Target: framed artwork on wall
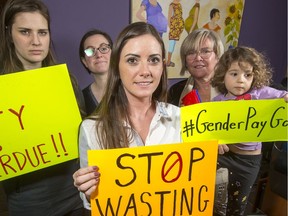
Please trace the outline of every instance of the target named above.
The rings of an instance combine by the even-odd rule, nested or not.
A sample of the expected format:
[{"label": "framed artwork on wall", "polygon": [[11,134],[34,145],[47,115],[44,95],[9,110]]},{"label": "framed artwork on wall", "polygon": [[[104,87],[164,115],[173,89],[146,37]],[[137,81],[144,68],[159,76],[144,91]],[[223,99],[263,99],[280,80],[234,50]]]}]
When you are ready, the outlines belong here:
[{"label": "framed artwork on wall", "polygon": [[180,53],[180,49],[182,42],[191,31],[198,28],[207,28],[216,31],[220,36],[226,49],[237,46],[240,30],[244,7],[244,0],[231,0],[227,1],[219,0],[130,0],[131,15],[130,22],[144,21],[153,25],[162,37],[166,48],[166,60],[167,64],[168,78],[183,78],[180,74],[181,66]]}]

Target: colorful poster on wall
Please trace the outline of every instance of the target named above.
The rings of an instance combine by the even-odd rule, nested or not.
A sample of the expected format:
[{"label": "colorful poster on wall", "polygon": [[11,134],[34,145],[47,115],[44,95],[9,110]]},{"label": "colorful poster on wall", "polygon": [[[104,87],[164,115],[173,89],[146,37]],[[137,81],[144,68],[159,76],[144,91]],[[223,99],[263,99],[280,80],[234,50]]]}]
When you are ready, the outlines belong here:
[{"label": "colorful poster on wall", "polygon": [[60,65],[10,74],[0,76],[0,89],[1,93],[0,108],[0,181],[64,162],[78,157],[78,128],[81,121],[81,118],[66,65]]},{"label": "colorful poster on wall", "polygon": [[174,144],[148,146],[133,148],[125,148],[105,150],[88,150],[88,165],[98,165],[101,176],[96,192],[92,195],[90,200],[93,216],[106,215],[122,215],[131,216],[140,215],[163,216],[187,215],[211,216],[213,211],[215,182],[218,147],[217,141],[210,141],[206,142],[197,142]]},{"label": "colorful poster on wall", "polygon": [[180,58],[180,47],[182,42],[191,31],[198,28],[208,28],[217,32],[220,36],[225,46],[225,50],[232,46],[237,47],[243,13],[245,0],[231,0],[227,1],[219,0],[158,0],[131,0],[131,22],[144,21],[152,24],[162,36],[167,51],[166,58],[168,73],[168,78],[180,78],[181,61]]}]

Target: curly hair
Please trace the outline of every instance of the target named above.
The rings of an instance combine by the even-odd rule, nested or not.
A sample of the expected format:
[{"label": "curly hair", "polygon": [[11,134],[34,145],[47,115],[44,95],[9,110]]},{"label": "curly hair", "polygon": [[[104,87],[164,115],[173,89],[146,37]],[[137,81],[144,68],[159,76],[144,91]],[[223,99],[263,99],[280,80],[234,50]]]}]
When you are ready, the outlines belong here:
[{"label": "curly hair", "polygon": [[225,94],[228,92],[225,85],[224,81],[225,75],[228,70],[233,62],[237,62],[241,68],[241,63],[249,63],[253,68],[253,81],[250,89],[256,88],[258,89],[264,86],[269,86],[272,81],[272,75],[273,71],[268,60],[265,55],[250,47],[240,46],[233,48],[229,49],[223,54],[218,62],[215,67],[215,72],[211,82],[211,85],[217,89],[220,93]]}]

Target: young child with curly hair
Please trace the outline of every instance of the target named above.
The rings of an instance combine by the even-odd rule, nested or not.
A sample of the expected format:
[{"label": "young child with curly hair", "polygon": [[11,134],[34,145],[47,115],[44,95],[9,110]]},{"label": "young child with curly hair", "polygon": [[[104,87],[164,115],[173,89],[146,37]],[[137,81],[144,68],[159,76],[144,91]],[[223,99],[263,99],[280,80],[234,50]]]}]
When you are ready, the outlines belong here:
[{"label": "young child with curly hair", "polygon": [[[272,81],[272,70],[268,61],[264,55],[252,48],[248,47],[236,47],[226,51],[222,56],[215,67],[215,73],[211,83],[221,94],[213,98],[212,101],[242,100],[272,99],[277,98],[283,98],[287,103],[288,99],[287,91],[282,91],[269,87]],[[244,215],[248,198],[259,171],[261,163],[261,154],[262,142],[253,142],[248,143],[241,143],[226,145],[219,145],[218,167],[228,168],[229,172],[228,199],[226,215]]]}]

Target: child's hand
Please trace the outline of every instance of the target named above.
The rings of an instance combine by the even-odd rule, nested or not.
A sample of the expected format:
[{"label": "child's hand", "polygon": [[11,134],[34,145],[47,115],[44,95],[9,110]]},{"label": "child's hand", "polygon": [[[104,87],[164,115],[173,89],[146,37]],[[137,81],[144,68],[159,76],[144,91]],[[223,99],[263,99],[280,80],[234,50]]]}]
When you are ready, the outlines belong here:
[{"label": "child's hand", "polygon": [[224,153],[229,151],[229,147],[228,146],[224,144],[225,145],[218,145],[218,153],[220,154],[224,154]]},{"label": "child's hand", "polygon": [[288,101],[288,93],[284,96],[284,99],[287,103]]}]

